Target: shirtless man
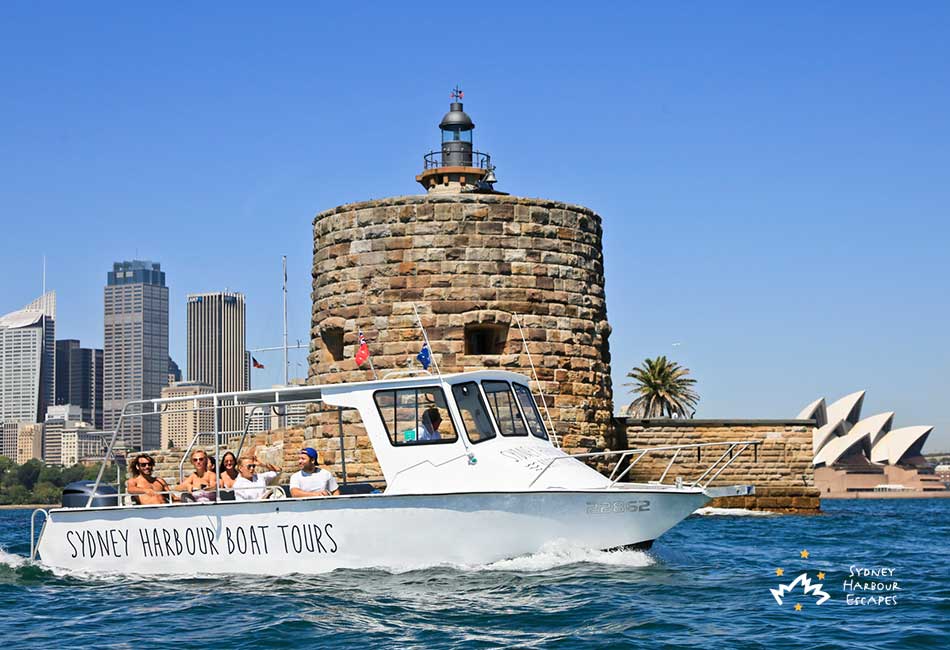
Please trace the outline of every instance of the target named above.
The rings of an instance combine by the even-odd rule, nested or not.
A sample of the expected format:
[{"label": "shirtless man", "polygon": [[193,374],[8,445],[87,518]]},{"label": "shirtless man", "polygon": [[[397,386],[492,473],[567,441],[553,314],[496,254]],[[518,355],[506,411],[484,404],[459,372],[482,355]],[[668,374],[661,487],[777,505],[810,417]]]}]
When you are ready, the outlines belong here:
[{"label": "shirtless man", "polygon": [[132,477],[127,480],[126,488],[128,493],[137,497],[139,505],[148,505],[163,504],[168,502],[168,495],[160,492],[169,492],[169,487],[163,479],[151,475],[156,461],[148,454],[138,454],[131,466]]},{"label": "shirtless man", "polygon": [[216,476],[209,466],[210,459],[204,450],[198,449],[192,453],[191,463],[196,467],[194,473],[185,479],[181,484],[177,485],[174,489],[183,492],[181,499],[185,501],[191,500],[196,501],[215,501]]}]

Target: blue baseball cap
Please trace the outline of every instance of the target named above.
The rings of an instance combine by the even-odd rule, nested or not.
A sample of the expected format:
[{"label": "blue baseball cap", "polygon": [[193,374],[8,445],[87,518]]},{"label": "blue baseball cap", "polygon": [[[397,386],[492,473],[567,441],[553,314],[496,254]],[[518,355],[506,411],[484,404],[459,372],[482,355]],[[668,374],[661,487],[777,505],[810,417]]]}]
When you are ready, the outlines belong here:
[{"label": "blue baseball cap", "polygon": [[301,449],[300,453],[308,455],[315,463],[317,461],[318,457],[317,451],[311,447]]}]

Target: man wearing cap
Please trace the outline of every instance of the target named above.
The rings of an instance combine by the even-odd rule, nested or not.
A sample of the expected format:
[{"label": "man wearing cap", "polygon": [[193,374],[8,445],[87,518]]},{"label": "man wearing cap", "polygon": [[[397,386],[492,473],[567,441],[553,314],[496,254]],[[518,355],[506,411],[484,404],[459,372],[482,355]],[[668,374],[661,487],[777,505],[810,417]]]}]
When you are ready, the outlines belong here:
[{"label": "man wearing cap", "polygon": [[327,470],[318,468],[316,464],[318,457],[316,450],[310,447],[300,450],[298,462],[301,469],[290,477],[290,489],[291,497],[305,497],[339,495],[339,490],[335,477]]}]

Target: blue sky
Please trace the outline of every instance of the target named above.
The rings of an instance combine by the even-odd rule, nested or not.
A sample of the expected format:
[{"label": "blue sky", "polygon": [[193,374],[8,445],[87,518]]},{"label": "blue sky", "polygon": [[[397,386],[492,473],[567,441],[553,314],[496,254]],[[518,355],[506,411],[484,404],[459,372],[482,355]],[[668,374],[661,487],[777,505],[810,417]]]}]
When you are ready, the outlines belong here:
[{"label": "blue sky", "polygon": [[[790,417],[819,394],[831,399],[866,387],[865,413],[896,410],[896,425],[936,424],[928,449],[950,449],[948,306],[950,31],[950,7],[944,3],[802,3],[765,7],[758,3],[483,3],[450,9],[427,4],[205,3],[0,3],[0,209],[4,255],[0,256],[0,313],[17,308],[39,294],[42,254],[48,257],[48,284],[59,296],[58,335],[98,346],[102,343],[102,286],[112,261],[137,257],[161,261],[171,289],[171,355],[183,365],[185,294],[229,288],[248,295],[249,347],[280,343],[280,255],[289,255],[291,339],[308,340],[312,216],[344,202],[413,193],[423,154],[438,144],[437,125],[456,82],[464,88],[466,109],[476,122],[475,147],[492,153],[502,191],[582,203],[602,214],[616,402],[625,403],[624,374],[645,357],[664,353],[690,367],[699,383],[699,417]],[[279,381],[279,354],[262,355],[255,386]],[[294,354],[294,373],[305,374],[304,353]]]}]

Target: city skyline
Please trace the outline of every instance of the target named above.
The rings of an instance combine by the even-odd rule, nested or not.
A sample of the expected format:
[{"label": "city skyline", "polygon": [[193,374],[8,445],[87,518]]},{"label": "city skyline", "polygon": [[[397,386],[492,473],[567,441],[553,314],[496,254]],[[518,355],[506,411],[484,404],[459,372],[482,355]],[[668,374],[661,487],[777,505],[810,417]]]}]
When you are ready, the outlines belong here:
[{"label": "city skyline", "polygon": [[[219,25],[212,9],[197,7],[167,24],[164,37],[187,44],[175,52],[134,46],[154,39],[153,12],[140,6],[106,20],[102,11],[67,7],[43,20],[28,8],[9,10],[20,35],[0,44],[8,58],[31,63],[0,73],[17,100],[0,107],[0,117],[19,127],[2,133],[5,230],[11,240],[30,241],[37,222],[48,225],[42,247],[15,247],[0,264],[0,283],[11,309],[39,293],[42,252],[49,257],[49,284],[60,290],[63,333],[98,348],[95,306],[100,270],[116,258],[158,258],[175,277],[170,294],[170,346],[175,360],[185,359],[185,295],[239,287],[254,309],[248,314],[247,347],[279,346],[281,330],[280,255],[288,255],[290,341],[309,341],[312,252],[308,236],[314,214],[349,201],[415,193],[423,155],[439,145],[438,122],[457,82],[476,121],[475,148],[491,152],[500,191],[588,205],[603,217],[605,270],[615,407],[627,404],[626,373],[645,358],[664,354],[692,370],[701,396],[696,417],[788,417],[815,394],[843,394],[858,384],[869,388],[868,410],[894,409],[909,421],[935,425],[927,449],[950,449],[950,417],[941,402],[950,385],[950,348],[946,343],[948,257],[944,254],[950,193],[941,173],[950,139],[943,108],[948,102],[948,6],[906,12],[839,5],[816,11],[785,6],[595,7],[581,19],[557,10],[545,11],[544,30],[532,30],[537,9],[512,6],[503,24],[487,15],[471,19],[490,64],[464,73],[446,60],[417,75],[426,31],[396,7],[382,8],[369,19],[343,7],[325,13],[305,6],[259,30],[260,10],[233,7],[226,44],[206,39]],[[281,353],[254,354],[267,368],[253,373],[255,387],[281,382]],[[368,26],[388,24],[380,45],[394,54],[383,62],[360,44]],[[64,27],[60,50],[42,48],[49,22]],[[292,351],[291,374],[306,376],[305,351]],[[498,74],[506,62],[517,62],[518,74]]]}]

